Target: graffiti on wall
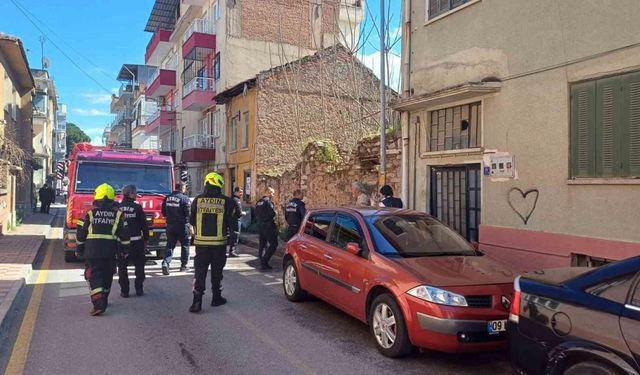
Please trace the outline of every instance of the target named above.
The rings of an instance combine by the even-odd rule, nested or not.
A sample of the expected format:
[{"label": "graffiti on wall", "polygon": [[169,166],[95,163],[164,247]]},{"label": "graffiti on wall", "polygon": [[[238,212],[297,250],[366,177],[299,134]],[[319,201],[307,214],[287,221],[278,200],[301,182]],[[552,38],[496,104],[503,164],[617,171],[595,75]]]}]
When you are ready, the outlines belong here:
[{"label": "graffiti on wall", "polygon": [[539,196],[539,189],[530,189],[526,191],[521,190],[520,188],[515,187],[510,189],[508,195],[508,203],[512,210],[518,215],[525,225],[527,225],[536,208]]}]

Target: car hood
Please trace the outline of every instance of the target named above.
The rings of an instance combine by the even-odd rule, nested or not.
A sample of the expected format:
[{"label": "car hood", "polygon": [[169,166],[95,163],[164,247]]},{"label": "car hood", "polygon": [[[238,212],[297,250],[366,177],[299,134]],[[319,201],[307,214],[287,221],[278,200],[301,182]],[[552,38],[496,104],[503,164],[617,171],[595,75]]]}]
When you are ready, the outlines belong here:
[{"label": "car hood", "polygon": [[433,286],[462,286],[512,283],[516,275],[510,268],[503,264],[486,256],[439,256],[435,257],[409,258],[394,259],[399,265],[419,279],[420,281]]}]

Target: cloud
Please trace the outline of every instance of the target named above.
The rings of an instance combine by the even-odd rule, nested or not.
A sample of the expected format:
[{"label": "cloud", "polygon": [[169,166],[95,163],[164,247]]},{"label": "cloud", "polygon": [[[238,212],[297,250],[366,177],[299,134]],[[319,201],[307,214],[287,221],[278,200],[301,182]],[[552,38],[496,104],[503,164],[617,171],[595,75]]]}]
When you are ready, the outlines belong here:
[{"label": "cloud", "polygon": [[[388,70],[386,76],[387,84],[390,88],[399,92],[400,90],[400,83],[401,57],[392,52],[387,55],[388,60],[387,63]],[[364,55],[359,55],[358,57],[363,63],[363,64],[372,69],[376,76],[380,79],[380,53],[376,51],[370,54]]]},{"label": "cloud", "polygon": [[111,95],[109,94],[87,92],[85,93],[81,93],[80,96],[84,98],[88,103],[93,104],[106,104],[111,103]]},{"label": "cloud", "polygon": [[82,130],[90,137],[96,137],[100,136],[101,137],[104,131],[104,127],[98,127],[96,128],[83,128]]},{"label": "cloud", "polygon": [[76,114],[80,116],[94,116],[92,117],[99,116],[110,116],[110,113],[93,108],[89,109],[75,108],[71,110]]}]

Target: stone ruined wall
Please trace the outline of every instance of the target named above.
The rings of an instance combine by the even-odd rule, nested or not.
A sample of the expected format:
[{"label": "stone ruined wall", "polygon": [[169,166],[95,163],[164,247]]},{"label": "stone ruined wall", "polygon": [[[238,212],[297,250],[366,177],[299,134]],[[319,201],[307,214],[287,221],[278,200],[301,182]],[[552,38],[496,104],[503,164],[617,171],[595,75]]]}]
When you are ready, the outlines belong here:
[{"label": "stone ruined wall", "polygon": [[[365,183],[373,194],[371,196],[377,201],[379,188],[378,183],[378,172],[380,145],[378,136],[373,136],[361,140],[353,151],[349,152],[323,142],[315,142],[308,145],[302,155],[302,161],[279,177],[258,176],[257,187],[260,197],[267,186],[273,187],[276,191],[276,196],[274,200],[278,210],[278,219],[283,223],[282,208],[291,197],[294,190],[300,188],[305,196],[304,200],[309,208],[313,208],[333,206],[347,206],[356,205],[351,193],[351,184],[357,181]],[[387,139],[387,182],[393,189],[396,196],[400,196],[401,182],[401,138],[392,136]]]},{"label": "stone ruined wall", "polygon": [[258,175],[269,175],[276,176],[294,168],[302,159],[302,153],[310,142],[324,140],[335,142],[341,149],[350,152],[357,145],[358,141],[377,132],[379,128],[378,122],[379,104],[378,81],[371,71],[363,65],[348,51],[341,46],[322,50],[314,55],[262,74],[258,78],[258,93],[257,100],[258,116],[256,126],[256,170]]}]

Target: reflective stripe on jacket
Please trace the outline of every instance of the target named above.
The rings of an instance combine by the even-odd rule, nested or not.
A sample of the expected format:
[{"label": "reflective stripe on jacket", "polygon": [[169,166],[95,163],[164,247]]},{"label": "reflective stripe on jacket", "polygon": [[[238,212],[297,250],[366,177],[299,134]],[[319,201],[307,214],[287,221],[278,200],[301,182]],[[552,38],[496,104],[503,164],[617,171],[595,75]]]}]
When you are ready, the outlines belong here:
[{"label": "reflective stripe on jacket", "polygon": [[81,226],[78,227],[77,236],[78,251],[84,253],[85,258],[90,259],[104,259],[113,258],[118,253],[127,252],[130,242],[130,237],[127,228],[126,222],[122,217],[122,213],[114,203],[113,201],[103,200],[94,203],[97,205],[88,212]]},{"label": "reflective stripe on jacket", "polygon": [[195,198],[192,204],[190,221],[195,230],[194,241],[194,245],[199,246],[221,246],[226,245],[231,226],[233,221],[234,203],[232,199],[223,195],[213,196],[209,196],[202,194]]}]

